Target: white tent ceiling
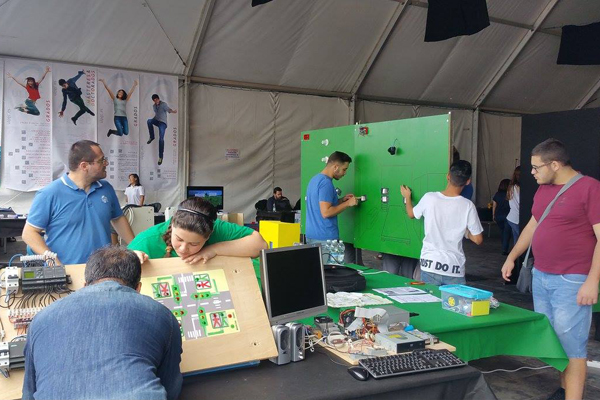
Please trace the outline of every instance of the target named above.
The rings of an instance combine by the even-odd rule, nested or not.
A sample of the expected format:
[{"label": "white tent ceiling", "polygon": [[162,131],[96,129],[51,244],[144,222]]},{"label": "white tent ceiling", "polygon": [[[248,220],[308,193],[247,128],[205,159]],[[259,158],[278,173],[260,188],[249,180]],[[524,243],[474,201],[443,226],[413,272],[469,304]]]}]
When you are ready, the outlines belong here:
[{"label": "white tent ceiling", "polygon": [[492,24],[480,33],[435,43],[423,42],[428,2],[413,0],[278,0],[252,9],[249,0],[8,0],[0,4],[0,55],[79,63],[190,76],[197,81],[346,97],[354,95],[367,99],[470,108],[477,107],[524,112],[541,112],[574,109],[596,98],[600,80],[600,66],[557,66],[556,59],[560,38],[560,27],[569,24],[585,24],[600,21],[600,1],[580,0],[487,0]]}]

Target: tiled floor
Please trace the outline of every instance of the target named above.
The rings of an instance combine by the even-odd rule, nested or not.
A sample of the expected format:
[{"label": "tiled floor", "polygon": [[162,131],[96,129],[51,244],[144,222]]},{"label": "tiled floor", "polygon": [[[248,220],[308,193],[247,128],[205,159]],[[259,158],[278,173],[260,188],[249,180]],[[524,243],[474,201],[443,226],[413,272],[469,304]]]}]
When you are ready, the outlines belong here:
[{"label": "tiled floor", "polygon": [[[514,286],[503,284],[500,274],[500,269],[505,258],[501,253],[500,239],[497,230],[493,226],[491,239],[485,238],[482,246],[477,246],[468,241],[464,241],[464,247],[467,258],[467,284],[493,292],[495,297],[502,302],[529,309],[533,309],[531,296],[519,293]],[[523,370],[514,373],[500,372],[486,374],[486,380],[495,393],[499,400],[546,399],[558,386],[558,372],[552,368],[538,370]],[[469,362],[471,365],[483,371],[498,369],[513,370],[524,366],[539,367],[545,365],[539,360],[532,358],[505,356],[498,356]],[[587,381],[585,399],[600,399],[600,369],[590,368]],[[7,262],[13,254],[25,252],[25,244],[20,240],[15,243],[7,243],[7,255],[0,250],[0,262]],[[363,264],[380,269],[381,261],[377,259],[375,252],[363,251]],[[600,342],[591,339],[588,345],[588,358],[600,361]],[[592,326],[591,337],[593,337],[594,327]]]}]

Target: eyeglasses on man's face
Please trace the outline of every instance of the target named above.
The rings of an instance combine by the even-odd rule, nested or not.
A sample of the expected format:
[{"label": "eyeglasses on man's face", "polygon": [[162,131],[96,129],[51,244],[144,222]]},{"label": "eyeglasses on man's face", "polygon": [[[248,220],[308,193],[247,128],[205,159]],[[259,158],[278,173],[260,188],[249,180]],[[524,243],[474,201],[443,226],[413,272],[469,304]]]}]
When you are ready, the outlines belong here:
[{"label": "eyeglasses on man's face", "polygon": [[551,164],[552,162],[553,161],[537,166],[535,165],[532,165],[532,171],[533,169],[536,173],[539,172],[540,169]]},{"label": "eyeglasses on man's face", "polygon": [[100,158],[100,159],[89,162],[87,163],[94,164],[92,163],[97,163],[101,164],[108,163],[108,158],[104,156],[105,157]]}]

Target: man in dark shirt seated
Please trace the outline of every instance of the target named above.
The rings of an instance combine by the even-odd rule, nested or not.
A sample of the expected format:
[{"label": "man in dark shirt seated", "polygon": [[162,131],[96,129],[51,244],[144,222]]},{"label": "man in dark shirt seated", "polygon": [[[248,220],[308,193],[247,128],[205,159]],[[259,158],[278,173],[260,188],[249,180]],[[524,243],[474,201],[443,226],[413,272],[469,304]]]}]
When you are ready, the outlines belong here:
[{"label": "man in dark shirt seated", "polygon": [[291,211],[292,209],[291,205],[288,198],[284,197],[282,193],[282,189],[279,187],[275,187],[273,191],[273,196],[267,200],[267,211]]},{"label": "man in dark shirt seated", "polygon": [[180,368],[182,345],[180,330],[177,320],[167,308],[148,297],[139,294],[141,273],[140,261],[134,252],[116,247],[105,247],[92,254],[87,262],[85,272],[85,287],[70,295],[55,302],[37,314],[30,325],[25,352],[25,374],[22,399],[105,399],[109,398],[138,399],[176,399],[181,391],[182,379]]}]

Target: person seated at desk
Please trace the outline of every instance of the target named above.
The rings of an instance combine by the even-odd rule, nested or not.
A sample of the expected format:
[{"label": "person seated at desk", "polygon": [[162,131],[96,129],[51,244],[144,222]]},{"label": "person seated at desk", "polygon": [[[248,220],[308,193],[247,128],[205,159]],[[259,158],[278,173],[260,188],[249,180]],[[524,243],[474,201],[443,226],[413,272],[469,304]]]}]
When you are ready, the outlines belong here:
[{"label": "person seated at desk", "polygon": [[129,245],[129,249],[143,252],[151,259],[178,256],[186,263],[191,264],[201,261],[206,262],[217,255],[226,256],[257,257],[262,249],[267,248],[267,244],[259,233],[253,229],[217,219],[217,210],[212,204],[205,200],[196,197],[187,199],[180,203],[173,217],[163,223],[156,225],[137,235]]},{"label": "person seated at desk", "polygon": [[140,294],[141,263],[134,252],[118,247],[105,247],[93,253],[87,261],[85,272],[85,287],[45,308],[34,317],[29,329],[25,351],[25,371],[22,399],[99,399],[103,398],[176,399],[181,391],[182,379],[180,368],[182,341],[178,322],[169,310],[159,303],[146,296]]},{"label": "person seated at desk", "polygon": [[460,195],[466,184],[470,182],[472,168],[470,163],[461,159],[453,163],[447,176],[447,185],[445,191],[425,193],[417,205],[413,208],[410,189],[402,184],[400,191],[406,202],[406,211],[409,218],[425,218],[425,235],[420,257],[421,277],[422,282],[436,285],[465,284],[465,264],[466,260],[461,242],[465,236],[478,245],[483,242],[482,227],[474,204]]},{"label": "person seated at desk", "polygon": [[275,187],[273,191],[273,196],[267,200],[267,211],[291,211],[292,209],[289,199],[283,196],[281,187]]}]

